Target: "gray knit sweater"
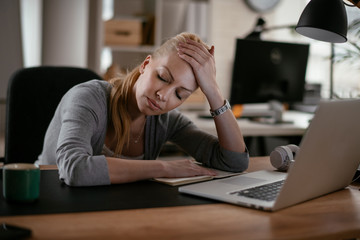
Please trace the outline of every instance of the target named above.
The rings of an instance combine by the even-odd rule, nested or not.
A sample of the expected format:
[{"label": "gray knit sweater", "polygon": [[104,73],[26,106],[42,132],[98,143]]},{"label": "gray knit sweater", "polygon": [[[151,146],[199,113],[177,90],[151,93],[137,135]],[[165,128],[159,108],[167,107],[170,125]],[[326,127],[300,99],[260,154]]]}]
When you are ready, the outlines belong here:
[{"label": "gray knit sweater", "polygon": [[[110,183],[106,158],[101,154],[105,139],[108,117],[108,100],[111,87],[109,83],[99,80],[93,80],[74,87],[66,93],[59,104],[45,136],[43,150],[38,159],[37,164],[57,164],[59,171],[60,179],[69,185],[78,186],[106,185]],[[226,150],[220,147],[217,138],[200,130],[185,116],[176,110],[157,116],[148,116],[146,121],[144,147],[144,159],[153,160],[157,158],[165,142],[170,141],[177,145],[198,161],[207,166],[223,170],[236,172],[246,170],[248,166],[249,156],[247,152],[239,153]]]}]

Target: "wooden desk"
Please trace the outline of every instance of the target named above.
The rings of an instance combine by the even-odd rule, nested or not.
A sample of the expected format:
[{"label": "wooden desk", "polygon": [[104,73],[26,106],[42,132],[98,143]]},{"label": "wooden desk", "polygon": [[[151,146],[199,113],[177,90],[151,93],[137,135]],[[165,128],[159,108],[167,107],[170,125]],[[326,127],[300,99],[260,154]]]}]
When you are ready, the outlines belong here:
[{"label": "wooden desk", "polygon": [[[347,189],[273,213],[259,211],[226,204],[214,204],[180,207],[174,207],[113,211],[60,214],[36,215],[8,217],[0,217],[0,221],[27,227],[33,230],[33,239],[175,239],[204,239],[208,240],[215,239],[319,239],[347,239],[360,237],[360,196],[359,185],[352,185]],[[260,158],[252,158],[250,164],[249,171],[264,169],[272,169],[267,156]]]}]

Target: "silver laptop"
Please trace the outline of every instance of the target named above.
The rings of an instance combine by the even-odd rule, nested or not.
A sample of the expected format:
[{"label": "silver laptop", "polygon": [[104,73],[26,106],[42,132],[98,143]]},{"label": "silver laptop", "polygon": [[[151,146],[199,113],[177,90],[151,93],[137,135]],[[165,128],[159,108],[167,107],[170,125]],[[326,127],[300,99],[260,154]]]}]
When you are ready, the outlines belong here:
[{"label": "silver laptop", "polygon": [[[295,157],[295,162],[287,173],[275,171],[259,171],[240,175],[224,179],[205,182],[184,186],[179,188],[180,192],[217,200],[247,207],[270,211],[275,211],[287,207],[324,195],[344,188],[350,184],[355,173],[360,163],[360,148],[359,144],[360,134],[360,99],[356,100],[348,100],[321,102],[318,107],[314,117],[300,145],[300,150]],[[262,196],[268,188],[272,188],[278,193],[271,196]]]}]

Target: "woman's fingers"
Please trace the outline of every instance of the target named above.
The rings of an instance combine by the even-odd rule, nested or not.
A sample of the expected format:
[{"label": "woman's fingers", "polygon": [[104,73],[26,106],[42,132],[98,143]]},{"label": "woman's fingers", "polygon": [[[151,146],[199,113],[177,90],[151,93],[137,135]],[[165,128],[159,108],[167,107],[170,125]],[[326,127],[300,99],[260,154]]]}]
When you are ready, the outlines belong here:
[{"label": "woman's fingers", "polygon": [[179,43],[178,48],[178,56],[189,64],[193,69],[196,80],[199,86],[208,99],[218,88],[216,81],[216,69],[214,55],[214,47],[212,46],[209,50],[202,44],[189,39],[187,39],[187,42]]},{"label": "woman's fingers", "polygon": [[202,167],[194,162],[193,160],[185,159],[184,160],[180,160],[170,161],[167,162],[168,168],[168,176],[166,177],[188,177],[192,176],[209,175],[213,176],[216,175],[216,172],[206,168]]},{"label": "woman's fingers", "polygon": [[[181,54],[186,55],[194,59],[197,63],[202,64],[208,60],[208,59],[213,57],[213,56],[202,44],[195,42],[191,40],[188,40],[188,42],[184,43],[183,42],[179,43],[178,48],[178,52]],[[185,58],[188,59],[190,58]]]}]

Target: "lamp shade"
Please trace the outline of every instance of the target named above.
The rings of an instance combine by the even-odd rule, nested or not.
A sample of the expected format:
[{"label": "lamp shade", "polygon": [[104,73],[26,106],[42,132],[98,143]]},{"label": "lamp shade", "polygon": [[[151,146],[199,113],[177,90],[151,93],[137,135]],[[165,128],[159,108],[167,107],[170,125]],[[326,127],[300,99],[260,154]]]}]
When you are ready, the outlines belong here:
[{"label": "lamp shade", "polygon": [[342,0],[311,0],[307,5],[301,15],[297,25],[295,29],[298,33],[307,37],[322,41],[336,43],[342,43],[347,41],[346,34],[347,36],[347,28],[348,28],[346,11]]}]

